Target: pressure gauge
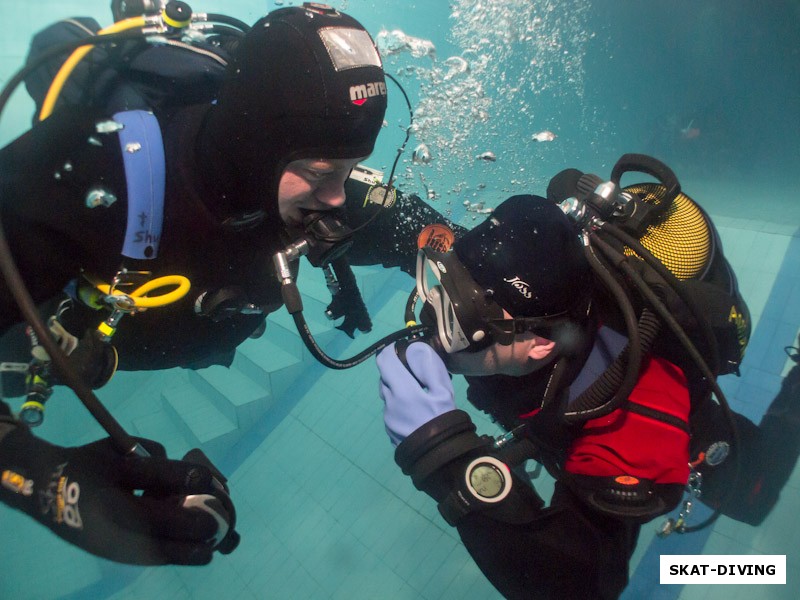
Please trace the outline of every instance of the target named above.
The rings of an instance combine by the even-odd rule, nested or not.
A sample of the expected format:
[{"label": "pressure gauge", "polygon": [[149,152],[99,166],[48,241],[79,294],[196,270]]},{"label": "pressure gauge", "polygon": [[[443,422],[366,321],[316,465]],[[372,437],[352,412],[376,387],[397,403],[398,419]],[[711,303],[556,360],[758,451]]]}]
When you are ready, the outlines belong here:
[{"label": "pressure gauge", "polygon": [[482,502],[493,503],[503,500],[511,490],[512,480],[508,466],[494,457],[485,456],[473,460],[466,469],[465,475],[467,488],[474,497]]},{"label": "pressure gauge", "polygon": [[389,208],[393,206],[396,200],[397,194],[395,187],[378,184],[371,187],[368,192],[365,204],[369,203],[376,204],[385,208]]}]

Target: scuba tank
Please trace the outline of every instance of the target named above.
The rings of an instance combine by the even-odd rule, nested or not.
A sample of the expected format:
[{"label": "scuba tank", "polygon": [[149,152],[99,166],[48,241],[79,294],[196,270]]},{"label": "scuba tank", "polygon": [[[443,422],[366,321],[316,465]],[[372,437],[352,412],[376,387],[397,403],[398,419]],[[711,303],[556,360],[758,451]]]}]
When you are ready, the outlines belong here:
[{"label": "scuba tank", "polygon": [[[556,175],[548,194],[583,231],[588,243],[597,247],[600,252],[586,253],[605,291],[596,297],[597,309],[605,324],[631,339],[640,333],[632,323],[643,318],[650,324],[643,328],[645,351],[664,358],[684,369],[691,381],[710,377],[696,364],[707,361],[711,378],[738,371],[750,334],[749,311],[739,292],[735,274],[724,256],[718,234],[708,215],[687,195],[682,193],[677,179],[670,169],[655,159],[642,155],[629,154],[622,157],[614,167],[609,182],[573,169]],[[647,173],[660,181],[621,187],[620,178],[628,172]],[[579,402],[568,418],[578,421],[589,415],[600,416],[595,406],[589,411]],[[564,199],[564,187],[575,193]],[[697,352],[687,351],[686,345],[697,346]],[[658,319],[668,326],[662,333]],[[605,408],[613,410],[613,401]]]},{"label": "scuba tank", "polygon": [[[683,486],[694,499],[699,493],[699,484],[689,463],[688,448],[691,412],[702,402],[711,402],[712,391],[724,412],[734,445],[738,445],[738,433],[730,407],[716,380],[719,375],[738,372],[750,334],[749,311],[738,290],[737,280],[723,253],[719,236],[709,217],[692,198],[682,192],[676,177],[667,166],[650,157],[632,154],[622,156],[613,169],[609,181],[573,170],[555,176],[572,182],[573,195],[553,198],[580,228],[586,242],[586,255],[602,284],[595,309],[606,327],[621,334],[619,345],[627,343],[600,378],[571,402],[563,416],[566,423],[579,427],[560,468],[565,483],[588,504],[610,514],[646,521],[677,506]],[[628,172],[646,173],[659,181],[621,187],[621,177]],[[687,532],[703,528],[724,512],[725,501],[708,520],[690,528],[682,521],[676,531]],[[611,447],[618,470],[597,459]]]}]

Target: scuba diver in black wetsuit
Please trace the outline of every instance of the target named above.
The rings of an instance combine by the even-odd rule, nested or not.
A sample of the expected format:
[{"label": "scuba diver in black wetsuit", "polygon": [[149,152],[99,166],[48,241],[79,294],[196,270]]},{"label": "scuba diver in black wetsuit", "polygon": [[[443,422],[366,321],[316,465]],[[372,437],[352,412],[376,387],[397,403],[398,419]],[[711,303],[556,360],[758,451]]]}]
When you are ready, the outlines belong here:
[{"label": "scuba diver in black wetsuit", "polygon": [[[98,76],[104,100],[111,98],[107,115],[73,98],[77,90],[65,86],[63,106],[0,152],[0,178],[4,220],[13,254],[44,317],[57,314],[58,335],[82,337],[107,317],[123,321],[99,326],[114,348],[86,339],[83,352],[101,359],[81,361],[88,380],[101,385],[117,367],[129,370],[230,365],[236,346],[264,327],[265,316],[285,303],[274,263],[276,253],[301,240],[310,240],[308,255],[313,264],[331,263],[338,276],[349,264],[382,264],[413,272],[418,228],[443,217],[418,198],[375,183],[376,174],[355,164],[371,152],[383,120],[387,94],[379,55],[367,33],[347,16],[319,7],[279,10],[248,32],[213,48],[230,63],[227,70],[207,58],[207,47],[178,49],[156,45],[130,52],[126,74],[138,87],[116,81],[105,67]],[[163,216],[149,207],[152,197],[133,189],[126,161],[160,146],[116,139],[135,124],[107,118],[152,98],[151,88],[173,79],[178,66],[190,72],[178,87],[196,87],[215,98],[188,107],[167,96],[155,111],[164,147]],[[32,344],[21,325],[7,335],[7,331],[22,319],[7,287],[0,285],[0,360],[11,365],[29,363]],[[340,328],[350,336],[371,326],[357,289],[352,284],[333,299],[330,318],[345,318]],[[44,94],[54,69],[32,72],[26,82],[42,111],[48,107]],[[349,34],[339,40],[318,37],[323,23],[336,24]],[[4,372],[4,397],[25,393],[9,372]],[[152,309],[130,297],[146,284]],[[133,175],[158,183],[156,168],[138,169]],[[73,76],[87,88],[95,83],[77,65]],[[354,58],[337,51],[336,43],[357,48]],[[170,63],[165,73],[155,66]],[[351,244],[347,257],[338,256]]]},{"label": "scuba diver in black wetsuit", "polygon": [[[37,100],[41,122],[0,151],[0,205],[3,229],[23,282],[50,329],[39,335],[22,322],[22,309],[5,280],[0,285],[0,348],[4,365],[28,365],[21,377],[9,378],[3,396],[28,394],[25,422],[37,424],[52,386],[61,375],[82,399],[107,381],[117,368],[133,370],[230,364],[236,346],[263,329],[266,315],[283,305],[283,280],[296,276],[298,262],[273,260],[291,247],[294,260],[305,253],[313,265],[348,266],[339,259],[353,232],[344,224],[345,185],[360,194],[352,221],[386,230],[394,227],[390,212],[374,215],[380,202],[363,194],[368,186],[347,181],[352,169],[372,151],[384,117],[387,95],[380,55],[368,33],[352,17],[320,4],[310,4],[277,10],[228,38],[213,52],[230,60],[214,96],[189,105],[165,102],[148,111],[124,90],[113,110],[64,98],[60,104]],[[159,443],[129,438],[114,422],[104,424],[112,438],[77,448],[58,448],[39,439],[0,402],[0,471],[3,475],[0,500],[29,514],[71,543],[105,558],[134,564],[207,563],[215,550],[231,552],[239,541],[229,517],[233,510],[223,476],[200,454],[191,453],[182,461],[167,461]],[[169,70],[177,41],[149,46],[115,23],[117,52],[127,43],[135,46],[122,65],[134,69]],[[396,265],[412,271],[417,237],[396,230],[400,245],[386,249],[362,240],[365,256],[353,256],[353,263]],[[174,1],[157,17],[172,27],[182,26],[190,8]],[[352,306],[331,306],[332,317],[345,316],[344,331],[368,330],[369,319],[349,322]],[[42,339],[51,335],[68,357],[65,368],[52,368],[55,358]],[[200,75],[210,77],[221,67],[214,60]],[[432,220],[440,217],[423,205],[419,210]],[[415,205],[413,197],[401,197],[396,204]],[[361,302],[357,289],[350,291],[350,302]]]},{"label": "scuba diver in black wetsuit", "polygon": [[[617,598],[628,583],[628,565],[642,524],[677,507],[684,488],[724,515],[757,525],[773,507],[800,454],[800,365],[793,368],[759,426],[730,411],[717,387],[712,401],[708,380],[736,370],[749,335],[749,317],[710,222],[677,186],[632,186],[619,193],[619,171],[609,183],[571,169],[552,179],[547,198],[516,196],[502,203],[486,221],[461,237],[448,253],[425,248],[419,254],[416,296],[425,302],[419,319],[431,327],[418,342],[396,342],[377,356],[386,430],[395,448],[395,461],[420,489],[434,498],[445,521],[456,527],[467,550],[493,585],[507,598]],[[449,372],[467,376],[469,401],[497,421],[508,433],[496,439],[479,435],[467,413],[457,410]],[[557,481],[547,508],[519,466],[528,458],[541,462]],[[646,253],[679,271],[701,255],[696,271],[673,288],[668,273],[650,273]],[[680,517],[663,525],[662,534],[693,531],[709,523],[692,524],[686,502]],[[621,169],[663,173],[657,164],[633,154],[620,160]],[[693,363],[679,345],[679,331],[687,334],[689,346],[720,358]],[[671,236],[693,222],[702,224],[689,243],[685,236],[677,253]],[[680,304],[703,298],[707,329]],[[670,195],[674,198],[654,221],[643,216]],[[639,234],[613,236],[620,223]],[[660,328],[675,314],[678,327]],[[640,230],[630,222],[637,215],[643,222]],[[406,320],[414,319],[412,295]],[[630,169],[641,158],[645,168]],[[644,289],[658,290],[653,300]],[[651,282],[639,289],[637,279]]]},{"label": "scuba diver in black wetsuit", "polygon": [[[344,185],[352,168],[372,152],[386,108],[386,91],[380,57],[367,31],[345,14],[294,8],[276,11],[258,22],[240,39],[215,102],[156,111],[163,139],[165,165],[163,223],[160,231],[144,221],[152,216],[136,211],[133,240],[125,240],[130,190],[123,163],[138,141],[118,141],[125,129],[110,117],[82,107],[60,109],[0,151],[3,220],[13,254],[37,303],[57,297],[70,281],[77,279],[78,295],[92,287],[87,278],[110,285],[115,277],[135,281],[122,292],[143,285],[134,272],[148,270],[154,279],[178,275],[188,278],[191,290],[176,301],[123,319],[113,337],[122,370],[230,363],[234,348],[259,328],[268,314],[281,306],[280,284],[273,270],[273,255],[305,234],[303,222],[340,208],[345,203]],[[102,314],[77,303],[63,318],[87,322],[70,327],[78,337]],[[5,284],[0,290],[3,332],[21,319]],[[370,86],[377,92],[358,103],[350,97],[359,86]],[[347,43],[357,50],[354,56],[345,53]],[[120,274],[122,262],[130,274]]]}]

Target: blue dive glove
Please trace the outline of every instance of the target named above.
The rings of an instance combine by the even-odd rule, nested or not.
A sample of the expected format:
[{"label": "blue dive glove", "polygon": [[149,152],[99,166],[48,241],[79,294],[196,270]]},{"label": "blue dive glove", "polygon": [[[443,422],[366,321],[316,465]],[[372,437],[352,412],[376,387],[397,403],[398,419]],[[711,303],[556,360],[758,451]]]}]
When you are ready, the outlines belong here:
[{"label": "blue dive glove", "polygon": [[395,447],[414,431],[437,416],[455,409],[454,393],[449,374],[443,361],[427,343],[414,342],[407,347],[405,356],[408,367],[399,359],[394,343],[380,352],[377,357],[377,364],[380,374],[380,395],[385,404],[384,419],[387,433]]}]

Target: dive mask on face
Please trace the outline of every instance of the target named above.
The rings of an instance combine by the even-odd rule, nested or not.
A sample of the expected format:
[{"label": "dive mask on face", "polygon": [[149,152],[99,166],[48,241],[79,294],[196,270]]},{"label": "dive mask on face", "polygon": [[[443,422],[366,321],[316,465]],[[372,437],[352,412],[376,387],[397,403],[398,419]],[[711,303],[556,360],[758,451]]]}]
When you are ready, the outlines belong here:
[{"label": "dive mask on face", "polygon": [[512,343],[516,335],[530,330],[550,340],[552,328],[568,321],[567,312],[546,317],[506,318],[502,308],[492,299],[493,291],[479,286],[463,266],[454,251],[442,253],[425,246],[417,255],[417,293],[425,305],[420,316],[421,322],[434,328],[438,342],[447,354],[463,351],[476,352],[496,343],[506,346]]},{"label": "dive mask on face", "polygon": [[503,309],[492,299],[493,291],[482,287],[474,281],[453,251],[442,253],[426,247],[418,251],[416,274],[417,294],[425,304],[420,317],[421,322],[434,328],[436,337],[444,352],[449,354],[461,351],[477,352],[495,343],[510,345],[517,334],[531,331],[549,339],[551,329],[568,321],[567,312],[546,317],[520,318],[506,318]]},{"label": "dive mask on face", "polygon": [[476,350],[488,346],[490,335],[487,323],[490,317],[503,318],[502,309],[492,301],[489,294],[478,286],[462,266],[453,252],[441,253],[426,247],[418,251],[416,274],[417,293],[428,309],[422,312],[423,321],[430,319],[432,311],[436,323],[424,323],[434,326],[443,350],[448,354],[471,348]]}]

